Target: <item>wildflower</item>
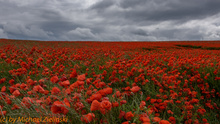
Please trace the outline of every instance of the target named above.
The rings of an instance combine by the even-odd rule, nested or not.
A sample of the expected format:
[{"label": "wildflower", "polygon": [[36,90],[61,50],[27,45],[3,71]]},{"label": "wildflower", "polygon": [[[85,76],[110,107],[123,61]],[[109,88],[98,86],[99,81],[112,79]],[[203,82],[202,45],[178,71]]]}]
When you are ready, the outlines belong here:
[{"label": "wildflower", "polygon": [[202,121],[205,123],[207,123],[207,119],[203,118]]},{"label": "wildflower", "polygon": [[168,114],[172,114],[174,113],[170,110],[168,110],[167,112]]},{"label": "wildflower", "polygon": [[1,88],[1,92],[5,92],[6,90],[6,86],[4,86]]},{"label": "wildflower", "polygon": [[46,91],[39,85],[33,87],[33,91],[43,93]]},{"label": "wildflower", "polygon": [[120,97],[121,95],[120,91],[116,91],[115,95],[116,93],[116,97]]},{"label": "wildflower", "polygon": [[121,123],[123,124],[129,124],[129,122],[127,121],[125,122]]},{"label": "wildflower", "polygon": [[112,88],[108,88],[110,87],[106,88],[105,87],[104,92],[106,94],[112,94]]},{"label": "wildflower", "polygon": [[168,121],[166,120],[162,120],[158,123],[161,124],[172,124]]},{"label": "wildflower", "polygon": [[59,80],[58,76],[54,76],[49,80],[53,83],[57,83]]},{"label": "wildflower", "polygon": [[140,117],[140,119],[138,119],[144,123],[150,123],[150,121],[149,117]]},{"label": "wildflower", "polygon": [[171,116],[170,118],[169,116],[169,120],[172,124],[176,124],[176,119],[175,118]]},{"label": "wildflower", "polygon": [[20,86],[21,89],[25,89],[27,86],[28,85],[24,83],[23,82]]},{"label": "wildflower", "polygon": [[2,111],[1,113],[0,111],[0,116],[4,115],[5,116],[7,112],[8,111]]},{"label": "wildflower", "polygon": [[162,120],[158,117],[154,117],[153,120],[153,122],[158,122],[158,123]]},{"label": "wildflower", "polygon": [[126,104],[128,102],[125,100],[121,100],[120,103],[120,105]]},{"label": "wildflower", "polygon": [[70,73],[70,78],[74,78],[77,77],[77,73],[75,69],[73,69],[71,75]]},{"label": "wildflower", "polygon": [[140,106],[139,106],[142,111],[146,105],[146,102],[145,101],[141,101]]},{"label": "wildflower", "polygon": [[135,86],[130,89],[131,91],[131,92],[135,93],[139,91],[141,88],[137,86]]},{"label": "wildflower", "polygon": [[101,105],[100,102],[99,102],[96,100],[94,100],[91,105],[91,106],[90,110],[93,111],[100,110]]},{"label": "wildflower", "polygon": [[51,91],[51,94],[55,95],[56,94],[60,93],[61,92],[59,88],[55,87],[53,87]]},{"label": "wildflower", "polygon": [[118,107],[119,105],[119,103],[117,102],[113,102],[112,105],[112,107]]},{"label": "wildflower", "polygon": [[15,90],[12,94],[17,97],[21,95],[20,94],[19,90]]},{"label": "wildflower", "polygon": [[55,101],[52,105],[51,109],[52,113],[57,114],[64,113],[62,114],[67,114],[68,112],[68,110],[65,106],[65,105],[69,107],[70,107],[70,105],[66,103],[64,105],[63,103],[59,101]]},{"label": "wildflower", "polygon": [[78,75],[77,80],[80,81],[84,81],[86,79],[85,74],[81,74],[83,75]]},{"label": "wildflower", "polygon": [[129,121],[133,118],[131,117],[134,117],[134,114],[130,111],[131,112],[127,112],[125,115],[125,119]]},{"label": "wildflower", "polygon": [[33,103],[33,100],[29,97],[24,97],[21,103],[21,105],[26,107],[29,108],[30,108]]},{"label": "wildflower", "polygon": [[119,119],[120,119],[125,116],[125,112],[121,110],[120,109]]},{"label": "wildflower", "polygon": [[112,105],[111,102],[110,102],[106,100],[105,100],[103,101],[102,101],[100,105],[101,109],[100,110],[102,114],[104,114],[108,111],[111,110]]},{"label": "wildflower", "polygon": [[62,82],[61,81],[61,85],[65,87],[69,86],[70,84],[69,80],[67,80]]},{"label": "wildflower", "polygon": [[151,99],[150,103],[152,104],[156,102],[158,100],[156,99]]},{"label": "wildflower", "polygon": [[80,86],[84,85],[84,81],[76,81],[77,85]]},{"label": "wildflower", "polygon": [[81,118],[82,122],[88,123],[92,122],[95,117],[95,114],[93,113],[88,113],[87,115],[83,115]]},{"label": "wildflower", "polygon": [[92,101],[95,100],[96,100],[100,101],[102,97],[103,96],[99,93],[95,93],[97,94],[93,94],[90,98]]},{"label": "wildflower", "polygon": [[110,100],[106,97],[103,97],[108,99],[103,99],[103,101],[101,103],[101,107],[107,109],[107,110],[111,110],[112,105],[111,102],[107,101]]}]

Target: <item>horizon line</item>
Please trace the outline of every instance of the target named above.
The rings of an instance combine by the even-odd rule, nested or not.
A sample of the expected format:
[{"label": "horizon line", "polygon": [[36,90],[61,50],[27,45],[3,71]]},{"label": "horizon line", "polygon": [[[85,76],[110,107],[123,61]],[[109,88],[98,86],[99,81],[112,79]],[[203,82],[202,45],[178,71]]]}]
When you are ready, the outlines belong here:
[{"label": "horizon line", "polygon": [[220,38],[219,40],[161,40],[149,41],[145,40],[147,41],[142,40],[138,41],[132,41],[126,40],[128,41],[113,40],[70,40],[72,41],[66,40],[39,40],[23,39],[12,39],[14,38],[10,39],[4,38],[0,38],[0,40],[16,40],[23,41],[21,40],[26,41],[32,41],[47,42],[211,42],[209,41],[213,42],[211,41],[216,42],[220,42]]}]

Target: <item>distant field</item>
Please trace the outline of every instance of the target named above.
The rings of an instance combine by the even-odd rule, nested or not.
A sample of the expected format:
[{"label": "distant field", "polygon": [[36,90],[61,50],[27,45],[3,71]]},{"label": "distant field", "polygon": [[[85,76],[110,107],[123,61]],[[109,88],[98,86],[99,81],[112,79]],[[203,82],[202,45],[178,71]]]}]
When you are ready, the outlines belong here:
[{"label": "distant field", "polygon": [[178,124],[182,123],[189,124],[215,124],[220,123],[219,111],[220,105],[220,41],[215,41],[149,42],[97,42],[81,41],[77,42],[57,41],[33,41],[0,39],[0,123],[68,123],[79,124],[84,123],[99,124],[129,124],[133,123],[138,124]]}]

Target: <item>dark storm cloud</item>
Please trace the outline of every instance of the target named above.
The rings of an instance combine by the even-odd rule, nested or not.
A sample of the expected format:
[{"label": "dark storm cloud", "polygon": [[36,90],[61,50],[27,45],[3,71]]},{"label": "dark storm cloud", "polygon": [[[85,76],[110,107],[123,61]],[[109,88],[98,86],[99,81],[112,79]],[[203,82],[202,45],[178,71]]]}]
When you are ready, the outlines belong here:
[{"label": "dark storm cloud", "polygon": [[106,0],[108,1],[102,1],[95,4],[90,7],[90,9],[94,9],[102,11],[102,10],[107,8],[115,4],[114,3],[114,2],[110,0]]},{"label": "dark storm cloud", "polygon": [[[175,20],[179,20],[179,21],[183,20],[188,21],[186,20],[206,18],[205,17],[217,14],[220,12],[220,1],[218,0],[188,0],[180,1],[182,0],[123,0],[118,3],[114,3],[117,7],[122,9],[122,11],[113,10],[111,11],[101,11],[100,14],[106,18],[118,17],[117,18],[123,17],[124,19],[136,21],[140,22],[143,21],[158,21]],[[103,1],[99,2],[104,5],[109,2],[103,0]],[[95,9],[99,10],[100,6]],[[102,9],[106,9],[108,8],[104,8]],[[96,4],[99,5],[99,3]],[[94,6],[93,9],[95,8]]]},{"label": "dark storm cloud", "polygon": [[14,0],[0,0],[0,38],[12,38],[42,40],[94,40],[107,41],[111,40],[126,41],[124,40],[132,41],[143,40],[141,41],[168,40],[216,40],[220,39],[219,33],[220,31],[220,0],[149,0],[73,0],[61,0],[63,1],[55,0],[24,0],[20,1]]},{"label": "dark storm cloud", "polygon": [[138,30],[132,30],[132,33],[138,35],[147,36],[148,35],[147,32],[141,29],[136,29]]}]

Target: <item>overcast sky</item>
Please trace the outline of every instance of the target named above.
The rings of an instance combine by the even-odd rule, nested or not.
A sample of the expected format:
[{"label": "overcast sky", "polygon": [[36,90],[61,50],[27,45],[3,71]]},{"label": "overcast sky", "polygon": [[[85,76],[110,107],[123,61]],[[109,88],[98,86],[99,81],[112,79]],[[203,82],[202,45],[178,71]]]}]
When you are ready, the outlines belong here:
[{"label": "overcast sky", "polygon": [[82,40],[97,41],[150,41],[173,40],[220,40],[220,0],[0,0],[0,38],[22,39],[39,40],[84,41]]}]

